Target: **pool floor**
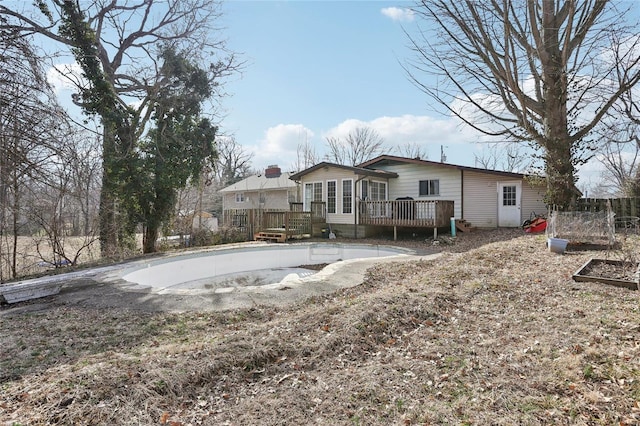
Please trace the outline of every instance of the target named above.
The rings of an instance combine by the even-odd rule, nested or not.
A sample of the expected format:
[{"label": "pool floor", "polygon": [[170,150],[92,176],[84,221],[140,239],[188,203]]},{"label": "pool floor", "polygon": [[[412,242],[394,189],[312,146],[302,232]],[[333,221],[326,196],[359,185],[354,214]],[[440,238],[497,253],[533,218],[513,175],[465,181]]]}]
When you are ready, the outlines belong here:
[{"label": "pool floor", "polygon": [[167,290],[176,289],[211,290],[215,292],[223,292],[242,287],[262,286],[279,283],[292,275],[299,278],[304,278],[314,275],[318,271],[304,268],[272,268],[260,270],[233,273],[180,283],[165,287]]}]

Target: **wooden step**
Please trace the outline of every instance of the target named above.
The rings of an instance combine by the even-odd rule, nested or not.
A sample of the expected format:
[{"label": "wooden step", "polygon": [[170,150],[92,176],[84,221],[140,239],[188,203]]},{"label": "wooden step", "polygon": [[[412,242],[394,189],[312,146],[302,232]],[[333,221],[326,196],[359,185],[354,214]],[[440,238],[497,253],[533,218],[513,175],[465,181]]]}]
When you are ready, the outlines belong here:
[{"label": "wooden step", "polygon": [[286,242],[287,238],[286,232],[262,231],[254,234],[254,240],[259,241],[271,241],[275,242],[282,243]]},{"label": "wooden step", "polygon": [[466,222],[466,220],[462,219],[458,219],[455,221],[456,227],[456,229],[461,232],[472,232],[476,230],[477,228],[472,226],[470,223]]}]

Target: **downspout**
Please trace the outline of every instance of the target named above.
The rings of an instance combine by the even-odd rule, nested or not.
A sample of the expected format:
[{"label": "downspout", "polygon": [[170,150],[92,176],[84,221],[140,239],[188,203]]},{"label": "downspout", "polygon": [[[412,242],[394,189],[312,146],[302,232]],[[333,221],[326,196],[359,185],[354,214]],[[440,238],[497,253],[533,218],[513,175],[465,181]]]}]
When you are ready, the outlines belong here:
[{"label": "downspout", "polygon": [[[464,217],[464,170],[461,170],[461,217],[458,219],[463,219]],[[454,218],[455,216],[455,201],[454,203]]]},{"label": "downspout", "polygon": [[360,207],[356,201],[358,200],[357,191],[359,181],[360,182],[366,178],[366,175],[356,180],[354,186],[354,201],[355,207],[354,205],[355,210],[354,215],[354,238],[358,239],[358,217],[359,207]]},{"label": "downspout", "polygon": [[298,202],[303,201],[302,196],[302,191],[301,180],[294,180],[294,181],[296,184],[296,202]]}]

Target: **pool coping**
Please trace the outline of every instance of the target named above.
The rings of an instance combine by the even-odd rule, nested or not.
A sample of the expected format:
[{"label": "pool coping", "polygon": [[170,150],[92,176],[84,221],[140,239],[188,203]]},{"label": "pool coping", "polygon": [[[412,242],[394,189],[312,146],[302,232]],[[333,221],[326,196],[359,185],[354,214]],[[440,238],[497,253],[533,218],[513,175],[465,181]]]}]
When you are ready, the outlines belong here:
[{"label": "pool coping", "polygon": [[[354,287],[362,283],[367,269],[381,263],[436,259],[441,253],[422,254],[410,249],[390,245],[384,245],[407,253],[392,256],[343,260],[328,265],[313,275],[297,279],[283,280],[276,284],[251,287],[236,287],[227,292],[222,292],[176,289],[168,291],[133,284],[120,278],[124,270],[132,268],[137,263],[147,263],[151,261],[168,261],[174,257],[195,254],[201,254],[217,250],[244,247],[274,246],[273,243],[252,242],[203,248],[162,254],[128,261],[122,263],[76,271],[24,281],[41,281],[50,278],[63,284],[61,293],[32,303],[35,310],[36,305],[48,306],[49,301],[73,305],[74,304],[97,308],[119,308],[136,310],[182,312],[193,311],[218,311],[254,307],[260,305],[282,306],[297,302],[312,296],[327,294],[342,288]],[[343,244],[372,246],[365,243],[339,243]],[[292,244],[326,244],[324,243],[299,243]]]}]

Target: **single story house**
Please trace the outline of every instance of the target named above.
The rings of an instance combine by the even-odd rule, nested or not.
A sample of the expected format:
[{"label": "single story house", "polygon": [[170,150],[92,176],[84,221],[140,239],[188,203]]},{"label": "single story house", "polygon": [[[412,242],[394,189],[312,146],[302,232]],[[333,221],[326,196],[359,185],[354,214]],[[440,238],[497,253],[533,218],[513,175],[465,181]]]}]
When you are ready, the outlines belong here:
[{"label": "single story house", "polygon": [[506,227],[518,227],[533,213],[546,213],[546,206],[543,200],[545,188],[540,181],[524,174],[476,168],[445,163],[387,155],[383,155],[354,167],[323,162],[289,176],[301,186],[304,210],[308,211],[312,201],[325,203],[326,222],[331,228],[347,235],[351,234],[360,237],[371,235],[379,226],[435,228],[449,226],[451,217],[475,227],[485,228]]}]

